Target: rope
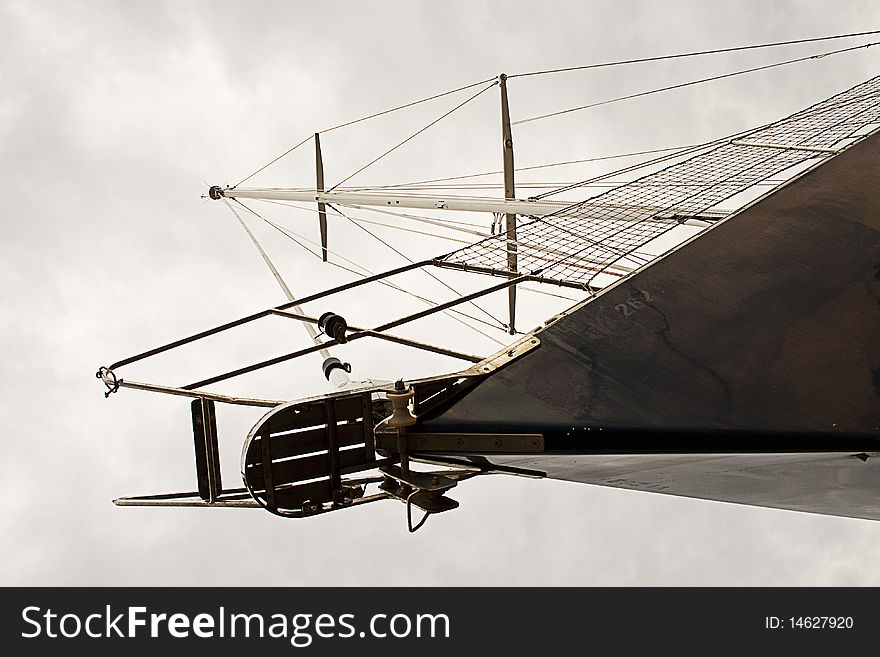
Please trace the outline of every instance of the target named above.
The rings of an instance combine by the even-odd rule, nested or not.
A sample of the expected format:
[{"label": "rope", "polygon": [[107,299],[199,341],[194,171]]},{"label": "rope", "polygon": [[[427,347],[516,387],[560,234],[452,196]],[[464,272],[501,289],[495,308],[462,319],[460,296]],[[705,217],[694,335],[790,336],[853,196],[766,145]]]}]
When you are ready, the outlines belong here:
[{"label": "rope", "polygon": [[448,111],[430,123],[389,149],[348,176],[326,191],[331,191],[343,183],[347,181],[364,170],[431,127],[468,103],[475,99],[489,89],[497,85],[498,81],[494,81],[458,105]]},{"label": "rope", "polygon": [[[462,91],[490,82],[493,78],[487,78],[487,79],[417,100],[369,115],[324,129],[319,133],[325,133],[365,121],[394,112]],[[240,181],[234,186],[237,187],[292,152],[305,143],[314,138],[312,133],[309,136]]]},{"label": "rope", "polygon": [[733,72],[691,81],[618,97],[577,107],[519,120],[511,123],[511,125],[518,125],[573,112],[658,93],[731,77],[814,59],[818,59],[828,56],[870,47],[879,43],[878,41],[851,47],[778,62],[771,64],[745,69]]},{"label": "rope", "polygon": [[589,69],[658,61],[707,55],[798,44],[879,34],[880,30],[873,30],[864,32],[844,34],[767,43],[749,45],[702,51],[694,51],[669,55],[657,56],[635,59],[607,62],[595,64],[545,70],[508,75],[508,79],[522,77]]}]

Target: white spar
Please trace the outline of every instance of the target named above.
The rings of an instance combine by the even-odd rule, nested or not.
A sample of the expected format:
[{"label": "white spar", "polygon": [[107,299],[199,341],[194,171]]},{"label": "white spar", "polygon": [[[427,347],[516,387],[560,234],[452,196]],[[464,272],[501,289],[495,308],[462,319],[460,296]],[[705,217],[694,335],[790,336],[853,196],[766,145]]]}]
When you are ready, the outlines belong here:
[{"label": "white spar", "polygon": [[[552,214],[574,204],[569,201],[560,201],[488,198],[464,196],[435,196],[431,195],[350,191],[331,191],[321,192],[314,189],[211,187],[211,197],[306,202],[315,202],[327,204],[375,206],[381,207],[476,212],[508,213],[530,216],[542,216]],[[687,225],[705,227],[709,222],[689,217],[682,222]],[[608,219],[638,221],[646,217],[637,215],[630,217],[595,217],[596,220]],[[658,211],[658,208],[640,207],[646,215]],[[671,217],[659,216],[657,220],[678,220]],[[616,206],[596,204],[596,208],[611,208]],[[619,206],[631,210],[632,206]],[[710,216],[716,213],[705,213]]]},{"label": "white spar", "polygon": [[[333,357],[327,349],[323,348],[318,351],[324,359],[323,368],[327,379],[335,388],[340,389],[350,387],[352,382],[348,374],[348,369],[344,368],[339,360]],[[260,243],[235,209],[228,201],[224,201],[255,246],[275,278],[290,303],[295,301],[294,295]],[[310,322],[302,322],[303,326],[312,341],[317,345],[322,344],[317,330]],[[302,315],[306,313],[298,304],[290,307],[293,312]],[[329,367],[328,366],[332,363],[337,363]]]}]

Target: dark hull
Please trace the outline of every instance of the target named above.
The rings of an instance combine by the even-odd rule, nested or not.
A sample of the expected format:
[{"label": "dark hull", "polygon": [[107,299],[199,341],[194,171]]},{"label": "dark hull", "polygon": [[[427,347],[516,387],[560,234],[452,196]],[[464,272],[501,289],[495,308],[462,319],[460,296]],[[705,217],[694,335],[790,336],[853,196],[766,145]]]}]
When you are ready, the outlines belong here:
[{"label": "dark hull", "polygon": [[532,456],[483,455],[492,462],[543,471],[553,478],[838,515],[880,519],[880,479],[875,454],[880,452],[880,184],[880,135],[875,134],[575,309],[537,333],[542,345],[421,421],[419,432],[542,433],[545,437],[545,454]]}]

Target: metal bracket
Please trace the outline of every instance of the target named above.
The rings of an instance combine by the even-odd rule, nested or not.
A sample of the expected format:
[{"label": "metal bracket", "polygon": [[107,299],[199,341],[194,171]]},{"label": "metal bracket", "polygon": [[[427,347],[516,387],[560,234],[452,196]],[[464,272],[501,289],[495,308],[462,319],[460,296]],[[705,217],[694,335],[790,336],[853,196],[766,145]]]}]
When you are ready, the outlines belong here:
[{"label": "metal bracket", "polygon": [[[456,433],[440,433],[406,432],[406,449],[411,452],[466,453],[540,453],[544,451],[544,439],[542,434]],[[388,451],[397,451],[397,434],[392,432],[382,433],[376,432],[376,448]]]},{"label": "metal bracket", "polygon": [[[380,468],[385,477],[379,488],[389,496],[406,503],[407,523],[410,534],[420,528],[431,514],[440,513],[457,508],[460,504],[455,500],[445,497],[446,492],[457,485],[458,479],[474,476],[479,472],[470,470],[438,472],[418,472],[404,469],[395,465]],[[412,506],[416,506],[423,510],[425,515],[419,523],[412,525]]]},{"label": "metal bracket", "polygon": [[475,365],[465,372],[477,374],[489,374],[503,367],[529,352],[539,347],[541,342],[540,339],[533,335],[528,335],[521,340],[513,344],[505,350],[494,355]]},{"label": "metal bracket", "polygon": [[[436,493],[442,493],[457,485],[456,480],[443,474],[430,472],[405,471],[397,465],[391,465],[380,469],[387,477],[398,482],[398,485],[403,485],[415,489]],[[383,485],[383,490],[385,485],[386,481]]]}]

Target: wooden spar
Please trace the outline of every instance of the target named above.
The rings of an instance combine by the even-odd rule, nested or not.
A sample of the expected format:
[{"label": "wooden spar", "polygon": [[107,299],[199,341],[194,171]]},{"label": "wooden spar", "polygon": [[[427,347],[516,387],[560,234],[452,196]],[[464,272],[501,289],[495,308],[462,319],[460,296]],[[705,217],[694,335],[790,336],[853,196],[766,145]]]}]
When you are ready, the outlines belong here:
[{"label": "wooden spar", "polygon": [[[326,204],[319,200],[317,204],[318,206],[320,235],[322,250],[322,258],[325,263],[328,259],[328,246],[327,225]],[[316,162],[316,189],[319,193],[324,191],[324,176],[322,156],[319,133],[315,133],[314,138],[315,142]]]},{"label": "wooden spar", "polygon": [[[506,74],[501,74],[499,78],[501,99],[501,110],[504,186],[504,198],[511,200],[516,199],[515,190],[513,144],[509,112]],[[516,214],[509,212],[505,215],[505,225],[507,240],[507,249],[508,271],[517,273]],[[511,335],[515,334],[516,286],[512,286],[508,288],[509,306],[509,325],[508,330]]]}]

